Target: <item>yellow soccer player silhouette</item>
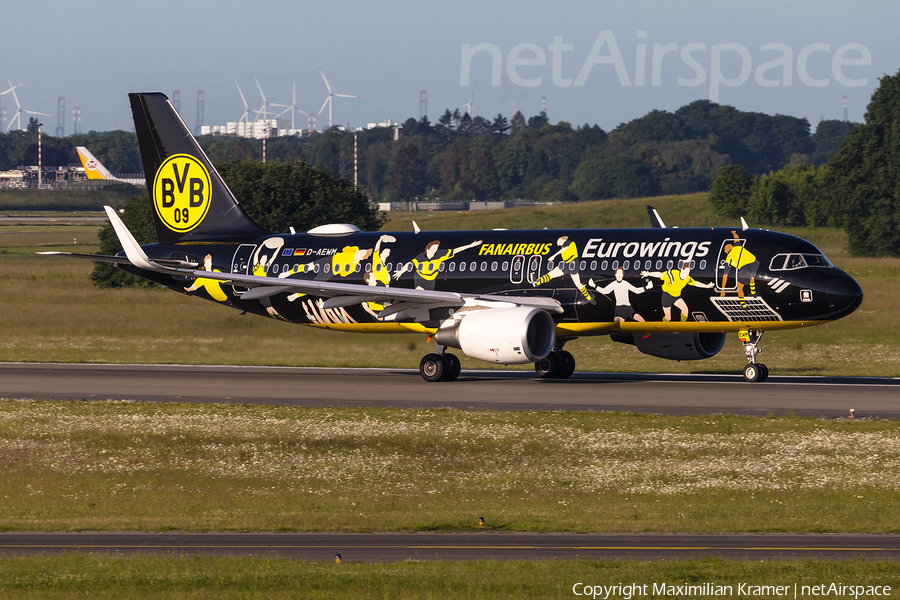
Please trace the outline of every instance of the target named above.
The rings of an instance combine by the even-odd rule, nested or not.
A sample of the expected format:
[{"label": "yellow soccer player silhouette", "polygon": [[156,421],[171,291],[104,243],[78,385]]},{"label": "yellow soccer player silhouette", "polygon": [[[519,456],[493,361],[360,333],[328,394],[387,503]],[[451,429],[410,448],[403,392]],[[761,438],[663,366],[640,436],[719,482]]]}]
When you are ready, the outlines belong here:
[{"label": "yellow soccer player silhouette", "polygon": [[[439,239],[426,244],[425,251],[412,260],[416,289],[424,289],[433,290],[435,286],[435,280],[440,270],[441,263],[454,257],[461,252],[482,244],[482,239],[454,249],[448,250],[445,254],[438,256],[440,244]],[[404,271],[405,265],[399,264],[393,278],[398,279]]]},{"label": "yellow soccer player silhouette", "polygon": [[396,242],[396,237],[389,235],[382,235],[377,242],[372,254],[372,268],[371,272],[376,282],[381,284],[387,288],[390,284],[391,277],[385,265],[385,261],[389,258],[391,252],[390,248],[381,249],[382,243]]},{"label": "yellow soccer player silhouette", "polygon": [[[192,292],[202,288],[215,300],[220,301],[226,301],[227,297],[221,286],[221,281],[201,277],[197,277],[191,286],[183,288],[187,292]],[[208,253],[204,259],[204,270],[211,272],[216,272],[221,273],[221,271],[212,267],[212,256]]]},{"label": "yellow soccer player silhouette", "polygon": [[[377,320],[382,320],[378,317],[378,313],[385,308],[383,304],[375,302],[368,301],[361,303],[364,309]],[[370,272],[364,274],[363,279],[366,284],[373,287],[377,287],[380,281],[376,277],[374,273]]]},{"label": "yellow soccer player silhouette", "polygon": [[681,311],[681,322],[687,321],[689,310],[685,301],[681,296],[684,289],[688,285],[697,287],[708,288],[715,287],[712,283],[703,283],[695,281],[690,275],[690,261],[684,260],[679,271],[669,269],[665,273],[644,271],[640,272],[642,277],[659,277],[662,281],[662,306],[664,313],[664,321],[671,321],[671,313],[673,305]]},{"label": "yellow soccer player silhouette", "polygon": [[333,255],[331,262],[331,270],[332,274],[342,277],[346,277],[356,272],[356,268],[361,261],[367,259],[372,253],[371,249],[362,250],[357,246],[345,246],[342,251]]},{"label": "yellow soccer player silhouette", "polygon": [[[748,282],[750,286],[750,295],[756,295],[755,277],[758,271],[759,263],[757,257],[742,246],[727,244],[723,247],[726,254],[724,261],[726,265],[732,266],[735,270],[739,297],[744,299],[744,282]],[[724,290],[726,286],[728,275],[726,271],[723,275],[721,288]],[[732,231],[735,241],[740,239],[736,231]],[[724,291],[720,295],[722,296],[726,295]]]},{"label": "yellow soccer player silhouette", "polygon": [[574,268],[575,262],[579,256],[578,250],[575,242],[566,243],[568,240],[568,236],[562,236],[556,241],[561,249],[547,259],[549,263],[559,257],[561,262],[550,271],[536,280],[533,285],[536,287],[547,283],[553,279],[564,275],[562,264],[570,265],[570,275],[573,282],[582,295],[591,303],[595,302],[593,298],[582,283],[580,279],[580,275]]}]

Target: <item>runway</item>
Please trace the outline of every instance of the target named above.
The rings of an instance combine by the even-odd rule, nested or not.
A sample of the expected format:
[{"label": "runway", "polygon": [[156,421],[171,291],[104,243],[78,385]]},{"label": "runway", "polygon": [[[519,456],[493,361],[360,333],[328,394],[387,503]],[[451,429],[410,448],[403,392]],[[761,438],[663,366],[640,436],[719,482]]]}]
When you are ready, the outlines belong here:
[{"label": "runway", "polygon": [[525,371],[464,371],[457,382],[426,383],[416,370],[392,369],[351,369],[203,366],[0,363],[0,398],[116,400],[198,402],[226,402],[302,406],[344,406],[428,408],[630,411],[666,414],[699,414],[722,413],[751,415],[784,414],[831,417],[847,416],[852,407],[857,417],[900,418],[900,379],[876,378],[796,377],[773,376],[765,383],[747,383],[738,375],[692,375],[577,373],[567,380],[542,380]]},{"label": "runway", "polygon": [[863,534],[736,534],[714,535],[675,534],[632,534],[424,533],[327,534],[311,533],[245,534],[221,533],[34,533],[0,532],[0,555],[25,555],[85,552],[96,554],[131,554],[135,553],[211,555],[276,556],[307,561],[334,561],[336,554],[341,554],[342,562],[395,562],[407,560],[543,560],[547,559],[642,560],[685,560],[711,556],[735,560],[799,559],[806,558],[900,560],[900,536]]}]

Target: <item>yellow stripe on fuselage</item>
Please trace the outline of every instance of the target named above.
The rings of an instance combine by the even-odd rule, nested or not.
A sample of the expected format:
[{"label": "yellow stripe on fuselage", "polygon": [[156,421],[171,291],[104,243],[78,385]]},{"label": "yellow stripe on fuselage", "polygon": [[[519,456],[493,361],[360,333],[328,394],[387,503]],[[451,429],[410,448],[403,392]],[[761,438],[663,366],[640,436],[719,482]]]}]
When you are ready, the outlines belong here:
[{"label": "yellow stripe on fuselage", "polygon": [[[672,333],[697,332],[704,333],[735,332],[748,329],[767,331],[782,330],[816,326],[831,322],[824,320],[810,320],[808,321],[755,321],[691,322],[626,322],[622,323],[610,322],[557,323],[556,328],[556,337],[571,337],[605,335],[618,332],[636,333]],[[435,334],[437,328],[427,328],[418,323],[393,323],[346,323],[308,324],[313,327],[340,331],[362,333],[414,333]]]}]

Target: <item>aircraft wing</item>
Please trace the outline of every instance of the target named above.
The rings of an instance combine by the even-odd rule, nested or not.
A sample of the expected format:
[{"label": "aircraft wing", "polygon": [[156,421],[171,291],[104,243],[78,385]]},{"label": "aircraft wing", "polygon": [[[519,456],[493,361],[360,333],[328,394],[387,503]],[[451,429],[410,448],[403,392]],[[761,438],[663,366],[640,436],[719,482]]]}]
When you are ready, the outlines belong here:
[{"label": "aircraft wing", "polygon": [[558,301],[544,297],[483,295],[396,287],[379,287],[366,285],[312,280],[289,277],[271,277],[197,270],[194,263],[149,258],[113,209],[109,207],[104,207],[127,257],[50,252],[38,253],[45,255],[61,255],[98,261],[132,265],[144,270],[169,273],[188,277],[212,279],[251,288],[240,297],[244,300],[260,299],[287,292],[301,293],[328,298],[323,307],[332,308],[370,302],[394,305],[385,308],[379,316],[385,316],[409,307],[433,308],[443,306],[457,307],[477,302],[512,304],[537,307],[553,313],[564,312]]},{"label": "aircraft wing", "polygon": [[377,302],[382,304],[403,302],[409,305],[436,307],[441,306],[463,306],[475,300],[537,307],[552,312],[563,312],[560,304],[551,298],[481,294],[463,294],[454,292],[392,287],[380,287],[366,285],[312,280],[288,277],[283,278],[218,272],[190,269],[167,269],[184,276],[212,279],[251,288],[240,296],[242,300],[259,299],[282,293],[300,293],[329,298],[322,307],[334,308],[368,302]]}]

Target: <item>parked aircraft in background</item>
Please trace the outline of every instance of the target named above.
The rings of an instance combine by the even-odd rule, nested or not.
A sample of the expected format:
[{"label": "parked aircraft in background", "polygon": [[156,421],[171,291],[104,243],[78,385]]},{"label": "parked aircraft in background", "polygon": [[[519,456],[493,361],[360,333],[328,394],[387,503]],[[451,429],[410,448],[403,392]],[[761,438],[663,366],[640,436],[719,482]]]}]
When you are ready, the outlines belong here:
[{"label": "parked aircraft in background", "polygon": [[579,336],[608,335],[615,341],[634,345],[645,354],[675,360],[705,359],[719,353],[728,332],[738,332],[748,359],[743,375],[747,381],[765,381],[769,370],[756,360],[763,331],[821,325],[852,313],[862,302],[862,291],[854,279],[833,265],[813,244],[792,235],[750,228],[666,228],[656,213],[653,228],[508,231],[454,231],[403,233],[362,232],[348,224],[323,225],[305,233],[277,234],[263,229],[248,217],[163,93],[130,94],[132,110],[153,209],[158,243],[140,247],[113,209],[106,210],[125,251],[116,256],[62,254],[106,262],[167,287],[262,316],[334,330],[366,332],[414,332],[434,338],[437,348],[421,360],[420,373],[428,381],[453,381],[460,375],[460,360],[445,349],[457,348],[470,357],[501,364],[533,363],[540,378],[567,378],[575,369],[575,359],[562,347]]},{"label": "parked aircraft in background", "polygon": [[142,186],[146,185],[145,178],[120,178],[112,175],[106,167],[96,159],[86,147],[77,145],[76,149],[82,164],[85,170],[86,177],[90,180],[103,180],[129,184],[137,186]]}]

